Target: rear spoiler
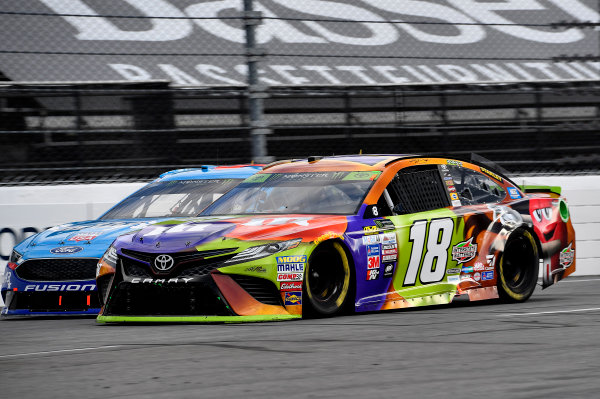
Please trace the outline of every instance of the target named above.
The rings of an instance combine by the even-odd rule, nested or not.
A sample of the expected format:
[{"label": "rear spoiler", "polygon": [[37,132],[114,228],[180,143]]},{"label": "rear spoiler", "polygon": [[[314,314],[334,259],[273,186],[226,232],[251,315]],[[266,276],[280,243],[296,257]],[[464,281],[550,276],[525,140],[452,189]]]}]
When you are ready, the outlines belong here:
[{"label": "rear spoiler", "polygon": [[524,185],[519,188],[526,193],[549,193],[547,192],[553,193],[559,195],[561,194],[561,187],[559,186],[552,186],[532,185]]}]

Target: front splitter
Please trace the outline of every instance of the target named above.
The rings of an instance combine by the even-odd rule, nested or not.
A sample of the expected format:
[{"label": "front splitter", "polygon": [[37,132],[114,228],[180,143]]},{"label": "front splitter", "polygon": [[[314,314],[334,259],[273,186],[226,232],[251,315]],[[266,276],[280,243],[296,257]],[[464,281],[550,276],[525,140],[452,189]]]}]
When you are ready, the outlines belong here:
[{"label": "front splitter", "polygon": [[96,319],[98,323],[234,323],[261,322],[284,321],[303,318],[301,315],[291,314],[279,314],[277,315],[262,315],[240,316],[104,316],[100,315]]}]

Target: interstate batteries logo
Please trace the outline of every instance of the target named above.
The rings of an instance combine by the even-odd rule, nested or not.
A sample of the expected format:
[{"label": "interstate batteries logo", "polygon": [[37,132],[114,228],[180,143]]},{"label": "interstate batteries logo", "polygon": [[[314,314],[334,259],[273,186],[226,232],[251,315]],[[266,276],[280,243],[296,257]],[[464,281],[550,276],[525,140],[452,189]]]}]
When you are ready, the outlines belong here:
[{"label": "interstate batteries logo", "polygon": [[473,236],[467,241],[462,242],[453,247],[452,252],[452,259],[460,264],[465,263],[471,260],[476,256],[477,252],[477,244],[472,244]]},{"label": "interstate batteries logo", "polygon": [[559,259],[561,267],[565,268],[569,267],[573,263],[575,255],[575,249],[572,249],[572,243],[570,243],[568,247],[563,249],[560,253]]}]

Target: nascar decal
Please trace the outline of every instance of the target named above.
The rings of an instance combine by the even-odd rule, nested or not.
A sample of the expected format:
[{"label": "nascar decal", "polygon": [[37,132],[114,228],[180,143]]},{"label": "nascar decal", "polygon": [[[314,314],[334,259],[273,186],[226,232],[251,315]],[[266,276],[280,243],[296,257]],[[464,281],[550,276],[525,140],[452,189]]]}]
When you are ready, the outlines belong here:
[{"label": "nascar decal", "polygon": [[575,250],[571,248],[573,243],[571,242],[568,247],[564,248],[560,253],[559,260],[561,267],[566,268],[570,266],[573,262],[575,254]]},{"label": "nascar decal", "polygon": [[302,292],[300,291],[288,291],[290,292],[285,292],[284,299],[284,304],[287,305],[301,305],[302,303]]},{"label": "nascar decal", "polygon": [[452,248],[452,259],[458,262],[458,264],[465,263],[475,258],[477,251],[477,244],[472,244],[473,238],[472,236],[468,241],[461,242]]}]

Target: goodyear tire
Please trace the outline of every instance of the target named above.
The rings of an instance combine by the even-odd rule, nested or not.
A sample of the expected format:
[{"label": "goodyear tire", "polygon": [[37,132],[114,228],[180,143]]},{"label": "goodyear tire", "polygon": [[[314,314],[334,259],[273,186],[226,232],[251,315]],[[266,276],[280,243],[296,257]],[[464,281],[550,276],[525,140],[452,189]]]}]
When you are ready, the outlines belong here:
[{"label": "goodyear tire", "polygon": [[497,285],[500,298],[507,302],[524,302],[531,296],[537,283],[539,264],[539,258],[538,247],[532,235],[529,231],[523,230],[514,232],[508,239],[498,267],[498,280]]},{"label": "goodyear tire", "polygon": [[341,244],[337,242],[323,244],[316,248],[310,258],[305,272],[303,288],[303,316],[330,316],[342,313],[352,304],[352,291],[351,287],[352,275],[351,266],[346,252]]}]

